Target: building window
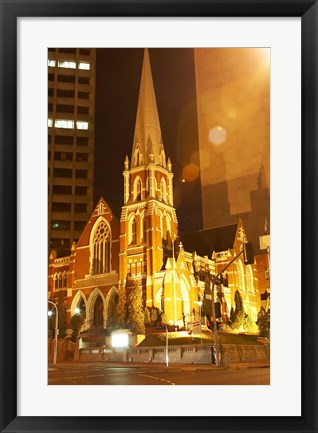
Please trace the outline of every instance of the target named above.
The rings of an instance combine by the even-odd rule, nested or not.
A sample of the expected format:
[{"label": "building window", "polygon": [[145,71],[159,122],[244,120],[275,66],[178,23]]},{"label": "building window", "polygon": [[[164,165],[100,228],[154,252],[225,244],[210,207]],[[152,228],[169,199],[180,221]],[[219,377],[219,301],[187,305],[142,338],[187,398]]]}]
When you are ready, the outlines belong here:
[{"label": "building window", "polygon": [[76,153],[76,161],[78,162],[83,161],[87,162],[88,160],[88,154],[86,153]]},{"label": "building window", "polygon": [[76,69],[76,62],[72,61],[58,61],[58,67],[63,68]]},{"label": "building window", "polygon": [[137,241],[137,227],[136,220],[135,216],[132,216],[129,221],[128,230],[128,243],[131,245],[135,245]]},{"label": "building window", "polygon": [[61,119],[59,120],[55,120],[54,126],[57,128],[74,129],[74,121],[70,120],[65,120]]},{"label": "building window", "polygon": [[75,76],[73,75],[58,75],[58,82],[64,82],[71,83],[75,83]]},{"label": "building window", "polygon": [[73,90],[67,90],[61,89],[57,89],[57,97],[66,98],[74,98],[75,96],[75,91]]},{"label": "building window", "polygon": [[48,119],[48,127],[53,127],[53,119]]},{"label": "building window", "polygon": [[76,170],[76,178],[80,178],[85,179],[87,178],[87,172],[88,174],[87,170],[83,170],[80,169]]},{"label": "building window", "polygon": [[110,271],[110,230],[108,224],[102,219],[97,226],[94,233],[92,249],[92,274],[99,274],[106,273]]},{"label": "building window", "polygon": [[57,61],[48,59],[48,66],[51,67],[55,67],[56,63],[56,62]]},{"label": "building window", "polygon": [[86,48],[80,48],[79,50],[79,54],[84,55],[90,55],[90,49]]},{"label": "building window", "polygon": [[254,293],[254,284],[253,273],[251,265],[247,265],[246,268],[246,279],[247,291],[251,293]]},{"label": "building window", "polygon": [[64,53],[75,54],[76,52],[76,48],[60,48],[59,51],[60,53]]},{"label": "building window", "polygon": [[85,221],[74,221],[74,229],[77,231],[83,231],[86,225]]},{"label": "building window", "polygon": [[134,182],[134,200],[141,200],[142,198],[142,185],[140,177],[137,177]]},{"label": "building window", "polygon": [[73,157],[73,154],[70,152],[54,152],[54,159],[57,161],[72,161]]},{"label": "building window", "polygon": [[79,62],[78,68],[84,70],[90,70],[90,64],[86,62]]},{"label": "building window", "polygon": [[78,77],[78,83],[80,84],[84,84],[88,85],[89,83],[89,78],[87,77]]},{"label": "building window", "polygon": [[53,185],[53,194],[70,195],[72,192],[72,188],[71,186],[61,185]]},{"label": "building window", "polygon": [[77,137],[77,145],[82,146],[88,146],[89,142],[89,138],[87,137]]},{"label": "building window", "polygon": [[238,280],[238,284],[239,288],[241,291],[245,291],[244,275],[244,271],[243,266],[241,260],[238,260],[236,263],[237,276]]},{"label": "building window", "polygon": [[86,213],[87,207],[87,205],[85,204],[79,203],[75,203],[75,212],[78,213]]},{"label": "building window", "polygon": [[72,176],[72,169],[56,168],[55,168],[53,172],[53,177],[58,177],[71,178]]},{"label": "building window", "polygon": [[164,178],[162,178],[160,184],[160,199],[166,202],[166,183]]},{"label": "building window", "polygon": [[61,272],[55,273],[53,277],[54,283],[54,290],[57,290],[62,289],[67,287],[67,275],[65,271],[63,273]]},{"label": "building window", "polygon": [[86,92],[79,91],[78,94],[78,98],[81,99],[89,99],[89,94],[90,93]]},{"label": "building window", "polygon": [[138,147],[135,152],[135,156],[134,154],[135,160],[135,165],[138,166],[141,164],[141,155]]},{"label": "building window", "polygon": [[57,104],[56,109],[57,112],[64,113],[74,113],[74,107],[73,105]]},{"label": "building window", "polygon": [[71,210],[71,204],[69,203],[52,203],[52,211],[55,212],[70,212]]},{"label": "building window", "polygon": [[78,113],[81,114],[89,114],[89,107],[86,107],[78,106]]},{"label": "building window", "polygon": [[76,128],[82,130],[88,130],[89,123],[85,121],[77,121],[76,124]]},{"label": "building window", "polygon": [[78,195],[86,195],[87,193],[87,187],[83,186],[76,186],[75,189],[75,194]]},{"label": "building window", "polygon": [[70,228],[70,221],[60,220],[52,220],[51,224],[51,228],[54,229],[65,230],[69,230]]},{"label": "building window", "polygon": [[143,214],[142,223],[142,242],[144,242],[144,244],[147,240],[147,217],[146,213]]},{"label": "building window", "polygon": [[72,145],[73,145],[73,137],[71,136],[65,136],[55,135],[55,144]]}]

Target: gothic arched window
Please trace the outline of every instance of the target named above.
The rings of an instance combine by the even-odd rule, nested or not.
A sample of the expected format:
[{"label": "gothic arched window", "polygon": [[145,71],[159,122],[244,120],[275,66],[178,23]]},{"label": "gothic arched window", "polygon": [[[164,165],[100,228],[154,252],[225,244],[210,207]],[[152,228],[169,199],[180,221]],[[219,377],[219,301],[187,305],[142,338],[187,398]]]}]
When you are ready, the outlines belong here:
[{"label": "gothic arched window", "polygon": [[94,233],[92,249],[93,258],[92,263],[92,274],[99,274],[106,273],[110,271],[110,230],[108,225],[105,220],[101,220],[97,226]]},{"label": "gothic arched window", "polygon": [[145,212],[144,211],[143,216],[141,221],[142,237],[142,242],[146,242],[147,240],[147,216]]},{"label": "gothic arched window", "polygon": [[137,228],[136,219],[135,215],[130,218],[128,226],[128,243],[131,245],[133,245],[137,243]]},{"label": "gothic arched window", "polygon": [[243,266],[241,260],[238,260],[236,263],[236,267],[238,282],[239,288],[241,291],[245,291],[244,275],[244,271]]},{"label": "gothic arched window", "polygon": [[162,178],[160,182],[160,199],[166,202],[167,200],[167,192],[166,183],[164,178]]},{"label": "gothic arched window", "polygon": [[134,155],[135,161],[135,166],[139,166],[141,163],[141,156],[139,148],[137,148]]},{"label": "gothic arched window", "polygon": [[246,279],[247,291],[251,293],[254,293],[254,284],[253,273],[251,265],[247,265],[246,268]]},{"label": "gothic arched window", "polygon": [[135,179],[134,186],[134,200],[141,200],[142,198],[142,183],[140,177],[138,177]]}]

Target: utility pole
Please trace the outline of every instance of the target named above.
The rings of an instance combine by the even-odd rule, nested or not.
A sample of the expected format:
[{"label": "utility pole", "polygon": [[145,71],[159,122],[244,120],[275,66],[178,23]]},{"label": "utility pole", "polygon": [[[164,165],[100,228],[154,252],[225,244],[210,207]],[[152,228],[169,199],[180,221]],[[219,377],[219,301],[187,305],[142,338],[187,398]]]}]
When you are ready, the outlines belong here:
[{"label": "utility pole", "polygon": [[[58,330],[58,310],[57,305],[53,302],[48,300],[48,303],[52,304],[54,306],[55,310],[55,332],[54,345],[53,364],[55,365],[57,361],[57,348]],[[48,313],[49,316],[53,315],[52,314],[51,309]]]}]

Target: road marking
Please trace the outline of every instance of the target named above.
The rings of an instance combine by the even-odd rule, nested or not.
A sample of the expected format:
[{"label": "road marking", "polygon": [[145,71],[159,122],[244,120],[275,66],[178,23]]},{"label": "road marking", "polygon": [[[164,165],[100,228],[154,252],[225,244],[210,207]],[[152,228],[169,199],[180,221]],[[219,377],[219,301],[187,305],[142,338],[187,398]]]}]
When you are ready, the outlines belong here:
[{"label": "road marking", "polygon": [[86,377],[104,377],[104,374],[100,374],[102,375],[98,374],[96,375],[86,375]]},{"label": "road marking", "polygon": [[149,375],[143,374],[138,374],[138,375],[150,378],[157,380],[163,381],[172,385],[175,385],[175,383],[169,381],[164,379]]}]

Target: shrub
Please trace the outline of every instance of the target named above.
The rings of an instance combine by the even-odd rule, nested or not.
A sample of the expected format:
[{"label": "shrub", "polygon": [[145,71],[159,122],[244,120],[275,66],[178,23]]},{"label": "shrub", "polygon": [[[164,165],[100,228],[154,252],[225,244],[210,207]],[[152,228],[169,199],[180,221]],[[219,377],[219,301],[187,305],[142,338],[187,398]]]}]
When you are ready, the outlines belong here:
[{"label": "shrub", "polygon": [[79,334],[79,332],[83,324],[84,320],[84,318],[82,314],[76,314],[72,316],[70,322],[70,326],[73,332],[72,333],[71,339],[74,343],[75,342]]},{"label": "shrub", "polygon": [[258,315],[258,318],[256,323],[258,327],[259,331],[261,337],[268,338],[270,337],[270,311],[266,312],[264,308],[262,306],[261,309]]}]

